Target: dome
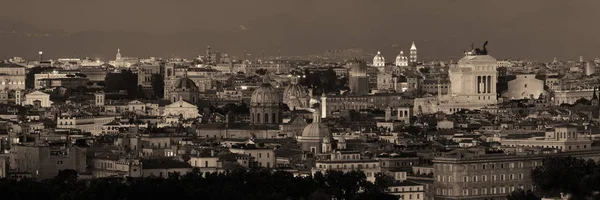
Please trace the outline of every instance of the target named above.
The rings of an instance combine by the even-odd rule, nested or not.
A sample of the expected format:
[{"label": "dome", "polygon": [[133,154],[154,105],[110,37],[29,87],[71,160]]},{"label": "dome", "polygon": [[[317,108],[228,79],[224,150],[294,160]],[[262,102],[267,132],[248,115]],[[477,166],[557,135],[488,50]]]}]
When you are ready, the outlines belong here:
[{"label": "dome", "polygon": [[301,86],[297,84],[291,84],[284,89],[283,98],[284,99],[288,99],[291,97],[301,98],[305,98],[308,97],[308,94],[305,89]]},{"label": "dome", "polygon": [[302,132],[302,137],[307,138],[315,138],[320,140],[322,138],[326,138],[331,139],[332,135],[328,127],[322,123],[321,122],[321,110],[318,108],[313,111],[313,122],[305,127]]},{"label": "dome", "polygon": [[397,61],[403,60],[407,60],[407,59],[406,55],[405,57],[403,51],[400,51],[400,53],[396,58]]},{"label": "dome", "polygon": [[252,93],[251,100],[251,105],[261,105],[272,106],[279,105],[281,102],[281,97],[279,93],[269,82],[268,76],[263,80],[263,84]]},{"label": "dome", "polygon": [[304,128],[302,132],[302,137],[322,138],[326,138],[324,137],[330,138],[332,137],[329,128],[325,125],[321,123],[311,123]]},{"label": "dome", "polygon": [[197,91],[198,89],[198,88],[195,82],[189,78],[187,77],[183,77],[176,82],[175,87],[176,90],[186,90]]},{"label": "dome", "polygon": [[360,62],[353,62],[349,64],[350,66],[350,76],[367,76],[367,66]]},{"label": "dome", "polygon": [[384,66],[385,64],[385,60],[383,56],[381,55],[381,51],[380,53],[378,50],[377,55],[374,56],[373,61],[373,65],[376,66]]}]

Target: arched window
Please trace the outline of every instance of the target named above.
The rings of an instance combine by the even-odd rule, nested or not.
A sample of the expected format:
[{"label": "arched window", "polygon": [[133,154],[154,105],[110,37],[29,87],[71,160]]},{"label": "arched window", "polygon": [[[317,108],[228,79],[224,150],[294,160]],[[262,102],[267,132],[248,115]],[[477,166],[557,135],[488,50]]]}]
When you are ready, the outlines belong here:
[{"label": "arched window", "polygon": [[276,116],[276,113],[272,113],[272,123],[278,123],[279,122]]},{"label": "arched window", "polygon": [[260,123],[261,116],[260,113],[257,113],[256,120],[257,118],[256,123]]},{"label": "arched window", "polygon": [[264,123],[269,123],[269,115],[270,114],[266,113],[264,115]]}]

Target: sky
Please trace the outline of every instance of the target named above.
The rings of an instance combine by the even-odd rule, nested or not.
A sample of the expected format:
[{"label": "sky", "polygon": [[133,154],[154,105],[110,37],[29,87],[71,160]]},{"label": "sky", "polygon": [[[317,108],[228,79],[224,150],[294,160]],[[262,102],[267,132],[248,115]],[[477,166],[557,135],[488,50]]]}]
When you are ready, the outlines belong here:
[{"label": "sky", "polygon": [[[565,59],[577,59],[580,55],[588,59],[600,56],[600,27],[596,21],[600,16],[598,0],[514,0],[492,1],[470,0],[262,0],[60,0],[2,0],[0,18],[26,23],[43,30],[60,30],[76,34],[94,32],[94,38],[99,37],[97,32],[111,32],[111,37],[105,37],[116,44],[106,44],[90,42],[81,50],[85,55],[97,53],[107,57],[112,55],[119,41],[128,41],[129,33],[147,34],[176,45],[168,46],[171,50],[147,50],[135,47],[144,41],[131,41],[130,55],[144,55],[150,53],[163,54],[158,56],[170,56],[169,53],[187,56],[197,54],[207,45],[219,47],[221,51],[238,54],[245,49],[264,49],[268,52],[280,51],[284,54],[295,55],[323,52],[328,49],[361,48],[376,53],[379,49],[390,61],[401,50],[407,51],[414,40],[423,58],[445,58],[458,56],[474,42],[479,47],[488,39],[491,54],[504,58],[529,58],[550,60],[554,57]],[[14,44],[17,52],[29,52],[37,47],[29,41]],[[58,52],[74,54],[76,50],[62,51],[53,45],[35,41]],[[173,36],[182,33],[189,34],[184,38],[195,46],[188,46],[180,40],[182,36]],[[70,48],[76,48],[78,40],[63,42]],[[239,45],[227,44],[227,37]],[[193,37],[193,33],[201,33],[198,38]],[[209,37],[223,37],[215,40]]]}]

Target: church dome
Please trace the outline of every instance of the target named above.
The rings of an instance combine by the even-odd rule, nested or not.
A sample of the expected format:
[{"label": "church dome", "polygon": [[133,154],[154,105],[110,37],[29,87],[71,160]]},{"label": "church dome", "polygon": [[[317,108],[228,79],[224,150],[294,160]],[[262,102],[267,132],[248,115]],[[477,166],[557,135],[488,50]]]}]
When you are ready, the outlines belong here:
[{"label": "church dome", "polygon": [[353,77],[362,76],[367,76],[367,66],[364,64],[360,62],[353,62],[349,64],[350,66],[350,76],[355,76]]},{"label": "church dome", "polygon": [[198,87],[194,81],[187,77],[183,77],[176,82],[175,87],[176,90],[180,90],[187,91],[187,90],[192,91],[197,91],[198,89]]},{"label": "church dome", "polygon": [[403,51],[400,51],[400,54],[396,57],[396,61],[406,61],[407,59],[406,55],[405,57]]},{"label": "church dome", "polygon": [[302,132],[302,137],[315,138],[323,138],[327,137],[331,139],[332,135],[328,127],[325,125],[321,123],[311,123],[304,128]]},{"label": "church dome", "polygon": [[301,85],[297,84],[291,84],[284,89],[283,99],[288,99],[291,97],[302,98],[306,98],[308,97],[308,93],[306,91]]},{"label": "church dome", "polygon": [[374,56],[373,61],[373,65],[376,66],[384,66],[385,64],[385,60],[383,56],[381,55],[381,51],[380,53],[378,50],[377,55]]},{"label": "church dome", "polygon": [[269,80],[266,76],[263,81],[263,84],[252,93],[251,100],[251,105],[257,105],[255,106],[261,105],[272,106],[279,105],[281,102],[281,97],[278,91],[271,85]]},{"label": "church dome", "polygon": [[313,122],[305,127],[302,132],[302,137],[305,138],[313,138],[321,140],[322,138],[326,138],[331,139],[332,135],[328,127],[322,123],[321,122],[321,110],[317,108],[313,113]]}]

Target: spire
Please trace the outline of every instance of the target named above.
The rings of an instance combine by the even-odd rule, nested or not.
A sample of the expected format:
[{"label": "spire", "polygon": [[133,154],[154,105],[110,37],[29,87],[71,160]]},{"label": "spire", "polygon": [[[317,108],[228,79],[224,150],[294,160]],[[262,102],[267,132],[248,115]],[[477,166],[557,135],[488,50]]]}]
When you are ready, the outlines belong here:
[{"label": "spire", "polygon": [[377,55],[380,55],[381,54],[379,50],[377,53]]},{"label": "spire", "polygon": [[298,82],[299,77],[295,75],[293,75],[291,79],[291,84],[295,85],[299,83]]},{"label": "spire", "polygon": [[413,40],[410,50],[417,50],[416,46],[414,42]]},{"label": "spire", "polygon": [[404,55],[404,52],[402,51],[400,51],[400,55]]}]

